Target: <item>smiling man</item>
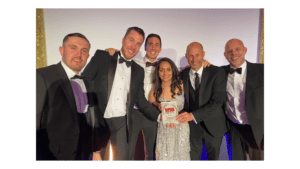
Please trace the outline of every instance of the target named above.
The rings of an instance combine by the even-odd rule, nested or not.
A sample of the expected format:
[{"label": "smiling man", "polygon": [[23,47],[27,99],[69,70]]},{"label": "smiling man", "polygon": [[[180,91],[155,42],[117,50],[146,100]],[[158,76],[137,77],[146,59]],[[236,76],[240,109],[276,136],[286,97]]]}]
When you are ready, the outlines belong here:
[{"label": "smiling man", "polygon": [[[100,140],[95,129],[99,129],[98,124],[102,121],[97,112],[95,112],[94,106],[92,81],[86,77],[80,76],[80,71],[85,65],[89,56],[90,43],[85,36],[79,33],[73,33],[66,36],[63,41],[63,45],[59,49],[63,60],[57,64],[36,70],[36,95],[37,99],[36,118],[37,160],[90,160],[92,153],[100,149],[97,143]],[[93,157],[96,161],[101,158],[96,159]]]},{"label": "smiling man", "polygon": [[177,116],[177,120],[183,123],[189,122],[190,132],[191,160],[201,160],[203,146],[205,143],[208,160],[218,160],[219,158],[220,148],[223,136],[227,131],[225,115],[222,109],[222,106],[225,101],[225,89],[226,87],[224,70],[216,66],[203,67],[203,60],[205,53],[202,44],[198,42],[193,42],[188,45],[186,52],[186,58],[190,66],[190,67],[181,72],[179,75],[183,81],[185,96],[184,112]]},{"label": "smiling man", "polygon": [[[152,87],[152,76],[154,72],[157,61],[157,58],[162,49],[161,37],[157,34],[152,33],[147,36],[145,43],[145,49],[146,53],[145,57],[140,58],[135,60],[140,66],[144,68],[145,73],[144,84],[145,96],[148,100],[149,93]],[[154,160],[155,146],[157,131],[157,121],[152,121],[147,118],[144,116],[143,118],[142,116],[143,122],[142,126],[143,131],[144,141],[145,156],[145,160]],[[135,111],[141,111],[138,107]]]},{"label": "smiling man", "polygon": [[227,66],[223,66],[226,73],[227,95],[226,105],[224,106],[224,110],[229,120],[230,128],[229,136],[232,147],[232,160],[245,160],[249,158],[251,160],[264,160],[264,65],[251,63],[245,60],[245,57],[247,50],[242,41],[238,39],[231,39],[226,43],[224,55],[230,64]]},{"label": "smiling man", "polygon": [[[136,144],[136,139],[140,131],[142,123],[141,112],[148,118],[153,121],[157,121],[159,113],[159,111],[152,106],[146,99],[144,93],[144,69],[133,60],[143,43],[144,39],[144,32],[141,28],[135,27],[128,28],[124,37],[122,40],[122,47],[120,51],[115,53],[112,57],[106,52],[98,49],[83,73],[93,79],[98,101],[98,106],[100,110],[101,114],[104,118],[107,125],[106,138],[111,141],[113,152],[113,160],[132,160],[134,156],[134,152]],[[137,111],[134,107],[136,105],[142,111]]]},{"label": "smiling man", "polygon": [[[148,99],[149,93],[152,88],[152,76],[154,72],[157,61],[157,58],[162,49],[161,37],[157,34],[152,33],[147,36],[145,43],[145,48],[146,54],[143,58],[134,59],[137,64],[144,68],[145,73],[144,84],[145,96],[148,101]],[[133,124],[133,125],[141,127],[140,130],[143,129],[144,143],[145,160],[153,160],[154,158],[155,146],[157,130],[157,123],[156,121],[152,121],[147,118],[143,116],[141,111],[136,105],[134,111],[138,112],[136,114],[142,116],[139,118],[144,120],[142,120],[136,121],[137,124]],[[113,56],[115,52],[119,52],[118,51],[117,49],[110,48],[105,50],[111,54],[109,55]],[[134,137],[132,140],[136,141],[138,137]],[[137,123],[142,123],[140,124]]]}]

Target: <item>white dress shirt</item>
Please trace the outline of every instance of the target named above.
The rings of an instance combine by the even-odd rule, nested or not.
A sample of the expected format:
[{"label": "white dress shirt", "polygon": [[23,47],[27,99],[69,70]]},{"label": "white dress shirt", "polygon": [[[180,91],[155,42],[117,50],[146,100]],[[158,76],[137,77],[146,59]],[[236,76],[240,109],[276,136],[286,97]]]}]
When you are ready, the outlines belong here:
[{"label": "white dress shirt", "polygon": [[[148,101],[149,99],[149,94],[151,90],[153,85],[152,84],[152,76],[154,72],[155,68],[156,67],[152,66],[146,67],[146,63],[147,61],[150,62],[146,57],[142,57],[144,58],[134,59],[134,61],[138,64],[143,68],[144,68],[145,75],[144,78],[144,91],[145,97]],[[161,112],[158,117],[157,122],[161,121],[160,120]],[[139,108],[135,105],[134,108],[137,109]],[[150,63],[152,63],[156,61],[157,61],[157,59],[154,61]]]},{"label": "white dress shirt", "polygon": [[[72,81],[77,82],[80,86],[82,90],[82,92],[87,93],[87,91],[83,80],[81,79],[70,79],[76,75],[76,73],[72,70],[62,61],[61,62],[62,66],[66,73],[70,81]],[[88,109],[88,105],[86,105],[84,111],[84,113],[86,113]],[[81,73],[77,74],[80,75],[81,75]]]},{"label": "white dress shirt", "polygon": [[189,72],[190,81],[192,86],[194,89],[195,90],[196,90],[195,87],[195,80],[196,76],[195,73],[197,72],[199,77],[199,84],[201,84],[201,80],[203,72],[203,66],[201,66],[201,67],[198,71],[196,71],[191,68]]},{"label": "white dress shirt", "polygon": [[242,124],[249,124],[249,122],[245,108],[245,99],[246,83],[247,69],[247,65],[246,61],[240,66],[242,69],[242,73],[240,74],[236,72],[232,73],[233,74],[228,73],[227,85],[226,92],[227,90],[226,113],[227,115],[230,120],[235,123]]},{"label": "white dress shirt", "polygon": [[[196,76],[195,73],[197,72],[199,77],[199,84],[201,84],[201,80],[203,72],[203,66],[201,66],[201,67],[198,71],[196,71],[191,68],[189,72],[190,81],[192,86],[194,89],[195,90],[196,90],[195,87],[195,80]],[[194,119],[193,121],[197,124],[197,122],[195,118],[194,117],[193,115],[193,120]],[[192,113],[190,114],[194,115]]]},{"label": "white dress shirt", "polygon": [[[127,108],[126,105],[127,101],[127,97],[129,93],[131,77],[131,67],[127,67],[125,62],[124,61],[121,65],[119,62],[119,58],[121,57],[125,58],[121,55],[119,55],[117,61],[116,70],[113,83],[111,92],[106,109],[104,113],[104,118],[121,117],[126,115]],[[133,59],[131,59],[127,61],[131,61]]]},{"label": "white dress shirt", "polygon": [[[144,68],[145,75],[144,78],[144,89],[145,93],[144,93],[147,100],[148,100],[150,91],[152,88],[152,76],[154,72],[155,68],[156,67],[152,66],[146,67],[146,63],[147,61],[150,62],[146,57],[141,57],[143,58],[135,59],[133,60],[138,64],[143,68]],[[156,59],[154,62],[157,61]],[[152,61],[151,63],[153,63]]]}]

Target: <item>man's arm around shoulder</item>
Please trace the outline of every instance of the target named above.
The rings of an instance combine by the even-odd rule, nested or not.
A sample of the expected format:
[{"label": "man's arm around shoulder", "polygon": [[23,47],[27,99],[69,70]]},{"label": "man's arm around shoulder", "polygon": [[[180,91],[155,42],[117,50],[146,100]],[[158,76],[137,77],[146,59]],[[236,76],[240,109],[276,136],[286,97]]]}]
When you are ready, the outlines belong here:
[{"label": "man's arm around shoulder", "polygon": [[109,55],[106,51],[100,50],[96,50],[95,54],[94,55],[91,59],[89,63],[87,65],[82,73],[84,75],[88,77],[93,80],[94,80],[97,74],[98,69],[102,67],[103,64],[108,64],[108,59]]}]

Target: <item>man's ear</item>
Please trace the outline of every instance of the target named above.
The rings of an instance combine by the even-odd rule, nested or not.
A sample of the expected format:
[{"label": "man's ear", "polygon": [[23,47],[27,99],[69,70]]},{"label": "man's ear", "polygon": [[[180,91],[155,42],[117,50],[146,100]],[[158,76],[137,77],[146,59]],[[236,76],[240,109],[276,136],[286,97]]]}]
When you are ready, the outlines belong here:
[{"label": "man's ear", "polygon": [[59,51],[61,55],[62,57],[64,53],[64,47],[60,46],[59,49]]}]

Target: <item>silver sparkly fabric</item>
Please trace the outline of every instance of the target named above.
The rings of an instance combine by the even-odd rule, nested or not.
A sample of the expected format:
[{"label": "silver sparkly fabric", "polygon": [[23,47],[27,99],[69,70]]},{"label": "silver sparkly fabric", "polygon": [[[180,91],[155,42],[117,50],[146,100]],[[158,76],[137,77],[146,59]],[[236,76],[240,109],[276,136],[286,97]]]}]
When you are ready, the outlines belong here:
[{"label": "silver sparkly fabric", "polygon": [[[187,123],[181,124],[181,126],[177,126],[174,128],[168,128],[161,122],[159,122],[158,125],[157,137],[156,148],[156,160],[190,160],[190,133],[189,124]],[[169,100],[160,97],[159,100],[162,101],[172,101],[176,100],[178,108],[179,112],[183,109],[184,103],[184,96],[182,95],[177,95],[176,94],[175,99]]]}]

